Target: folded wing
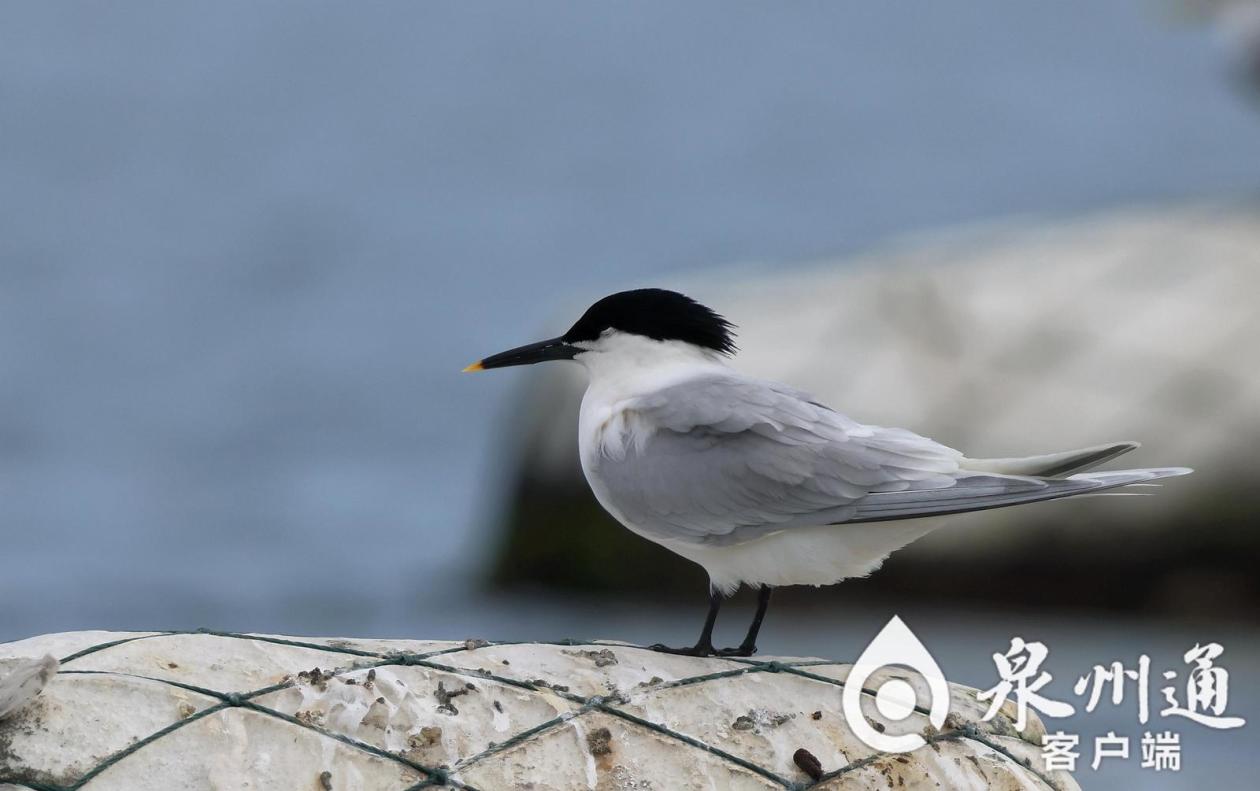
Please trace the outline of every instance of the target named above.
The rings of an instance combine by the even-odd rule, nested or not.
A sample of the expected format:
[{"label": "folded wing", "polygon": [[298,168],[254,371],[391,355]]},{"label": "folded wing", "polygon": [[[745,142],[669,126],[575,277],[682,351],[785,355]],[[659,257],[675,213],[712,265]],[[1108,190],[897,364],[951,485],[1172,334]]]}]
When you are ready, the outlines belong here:
[{"label": "folded wing", "polygon": [[961,453],[912,432],[860,424],[812,400],[809,395],[782,385],[737,377],[715,375],[679,383],[618,404],[597,473],[620,514],[653,537],[707,544],[738,543],[779,529],[846,521],[854,517],[856,504],[872,492],[945,489],[955,484]]},{"label": "folded wing", "polygon": [[970,474],[959,477],[955,485],[947,490],[886,493],[872,493],[857,504],[850,522],[885,521],[981,510],[1052,499],[1105,492],[1117,488],[1190,473],[1190,468],[1173,467],[1076,474],[1066,478],[1026,479],[984,474]]},{"label": "folded wing", "polygon": [[[775,383],[717,374],[681,382],[618,404],[606,430],[596,473],[616,510],[642,532],[659,539],[711,545],[735,544],[774,532],[805,526],[904,519],[972,511],[1099,492],[1189,472],[1183,467],[1041,477],[1090,466],[1136,446],[1131,442],[1025,460],[990,460],[974,464],[957,451],[909,431],[861,424],[818,403],[806,393]],[[1036,469],[1041,475],[1008,474],[1014,469]]]}]

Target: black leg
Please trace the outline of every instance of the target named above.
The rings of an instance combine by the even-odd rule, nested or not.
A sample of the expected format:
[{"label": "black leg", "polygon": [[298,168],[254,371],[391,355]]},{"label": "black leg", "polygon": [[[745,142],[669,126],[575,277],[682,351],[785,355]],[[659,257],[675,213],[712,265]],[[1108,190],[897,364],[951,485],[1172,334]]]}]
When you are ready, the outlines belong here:
[{"label": "black leg", "polygon": [[673,648],[659,644],[655,644],[649,647],[654,651],[695,656],[712,656],[718,653],[714,648],[712,642],[712,634],[720,607],[724,599],[724,595],[715,589],[710,589],[710,607],[700,636],[695,646],[687,648]]},{"label": "black leg", "polygon": [[740,646],[734,649],[725,649],[719,653],[723,655],[730,656],[750,657],[756,653],[756,642],[760,628],[768,607],[773,588],[767,585],[763,585],[759,587],[757,609],[746,635]]}]

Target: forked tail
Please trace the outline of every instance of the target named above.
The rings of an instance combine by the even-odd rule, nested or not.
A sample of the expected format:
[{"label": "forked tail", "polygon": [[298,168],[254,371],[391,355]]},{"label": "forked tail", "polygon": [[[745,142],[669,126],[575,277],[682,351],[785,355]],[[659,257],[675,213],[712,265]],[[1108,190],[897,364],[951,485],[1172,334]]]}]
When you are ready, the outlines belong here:
[{"label": "forked tail", "polygon": [[964,459],[960,463],[964,470],[1011,475],[1053,478],[1086,471],[1140,447],[1140,443],[1128,441],[1095,446],[1069,451],[1018,458]]}]

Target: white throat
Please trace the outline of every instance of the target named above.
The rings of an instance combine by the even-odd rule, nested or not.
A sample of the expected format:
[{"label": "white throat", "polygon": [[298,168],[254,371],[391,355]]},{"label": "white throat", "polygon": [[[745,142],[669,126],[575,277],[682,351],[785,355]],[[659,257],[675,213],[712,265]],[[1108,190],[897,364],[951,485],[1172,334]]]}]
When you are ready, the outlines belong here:
[{"label": "white throat", "polygon": [[674,340],[660,341],[637,335],[613,330],[605,332],[598,340],[580,344],[586,350],[573,358],[587,369],[589,377],[588,393],[623,396],[657,388],[702,372],[726,367],[723,356],[714,351],[685,342]]}]

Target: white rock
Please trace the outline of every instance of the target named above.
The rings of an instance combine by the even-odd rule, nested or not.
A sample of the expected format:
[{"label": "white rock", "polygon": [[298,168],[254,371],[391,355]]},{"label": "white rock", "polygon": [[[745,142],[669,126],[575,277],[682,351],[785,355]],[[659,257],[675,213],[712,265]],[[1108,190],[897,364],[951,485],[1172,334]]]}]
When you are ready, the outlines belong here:
[{"label": "white rock", "polygon": [[37,659],[13,660],[0,665],[0,721],[16,713],[30,703],[43,689],[58,669],[58,661],[49,654]]},{"label": "white rock", "polygon": [[[679,657],[610,642],[585,645],[504,644],[305,638],[246,635],[92,633],[50,636],[0,646],[0,664],[40,645],[66,649],[62,668],[40,695],[0,724],[0,789],[81,784],[84,791],[228,789],[402,791],[432,780],[479,789],[776,789],[807,786],[812,782],[792,759],[798,749],[809,750],[828,774],[817,788],[948,788],[1075,789],[1071,777],[1038,772],[1040,722],[1033,718],[1024,734],[1015,733],[1009,715],[982,723],[974,689],[951,686],[951,716],[939,732],[917,711],[899,723],[881,718],[867,694],[866,715],[891,733],[920,731],[930,744],[905,756],[879,755],[855,738],[841,711],[841,686],[849,666],[789,658],[741,661]],[[885,679],[874,675],[868,689]]]}]

